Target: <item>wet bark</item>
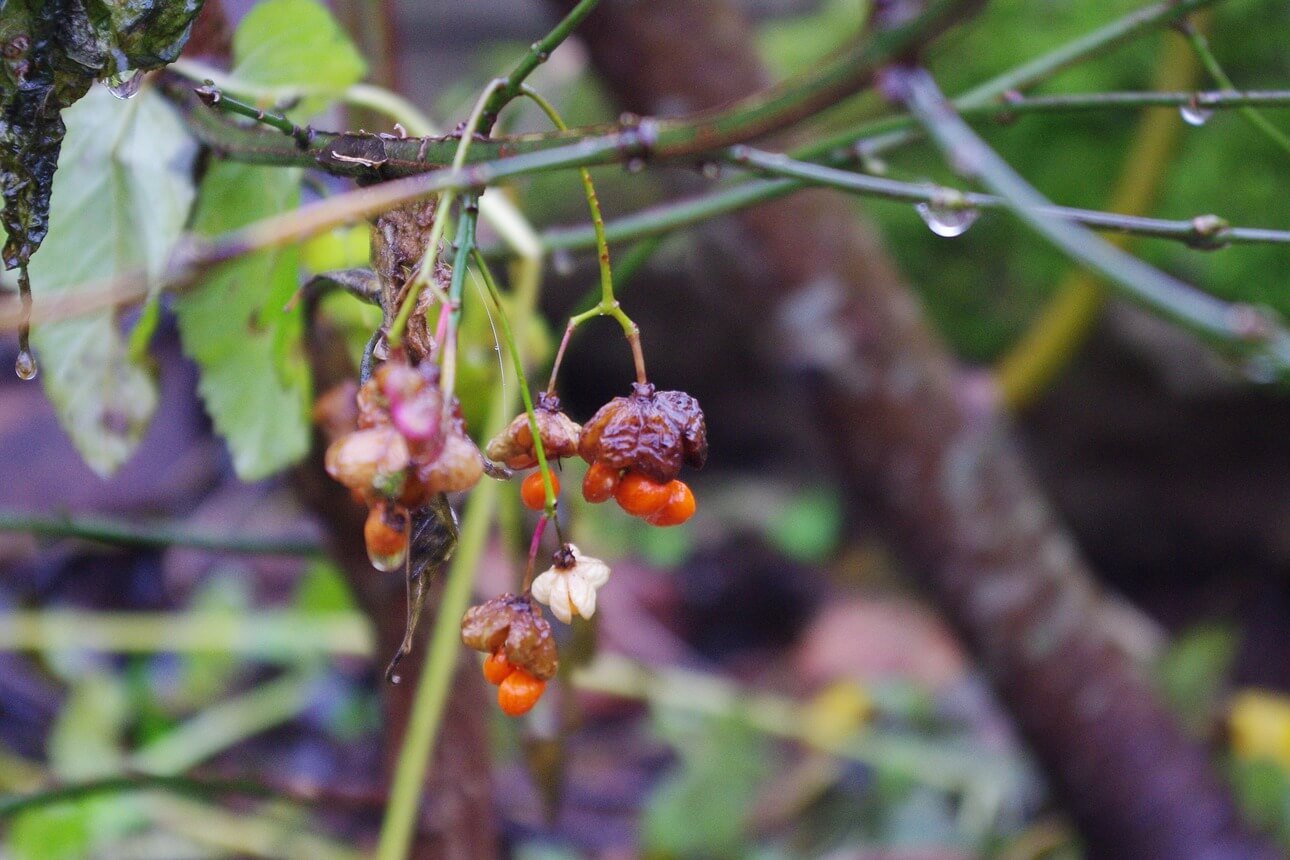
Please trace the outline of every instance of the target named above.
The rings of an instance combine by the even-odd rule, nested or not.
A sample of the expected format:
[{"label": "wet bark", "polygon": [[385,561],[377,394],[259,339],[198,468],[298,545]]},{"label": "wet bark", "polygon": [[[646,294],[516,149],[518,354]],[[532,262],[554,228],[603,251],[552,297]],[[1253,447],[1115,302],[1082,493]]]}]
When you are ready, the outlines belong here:
[{"label": "wet bark", "polygon": [[[1111,633],[1113,614],[1073,541],[1046,502],[984,386],[975,383],[952,360],[871,229],[840,196],[808,191],[733,219],[745,258],[727,270],[729,301],[756,303],[773,323],[773,338],[764,338],[771,362],[800,382],[807,405],[829,434],[851,483],[881,498],[886,526],[970,644],[1080,825],[1093,856],[1137,858],[1274,858],[1278,853],[1245,829],[1204,748],[1185,736]],[[674,114],[723,104],[767,83],[746,22],[727,0],[605,0],[580,30],[599,70],[626,109],[643,114]]]}]

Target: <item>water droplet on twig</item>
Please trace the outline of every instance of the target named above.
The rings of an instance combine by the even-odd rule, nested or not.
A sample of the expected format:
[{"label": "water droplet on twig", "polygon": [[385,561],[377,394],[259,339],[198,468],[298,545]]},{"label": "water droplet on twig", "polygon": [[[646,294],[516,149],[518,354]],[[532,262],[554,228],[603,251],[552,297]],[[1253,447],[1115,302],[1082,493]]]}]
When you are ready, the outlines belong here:
[{"label": "water droplet on twig", "polygon": [[38,364],[32,352],[28,349],[21,349],[18,355],[15,364],[15,372],[20,379],[27,381],[34,379],[38,373]]},{"label": "water droplet on twig", "polygon": [[941,202],[922,202],[915,205],[916,211],[934,234],[944,238],[954,238],[962,235],[976,222],[981,212],[975,208],[951,205]]},{"label": "water droplet on twig", "polygon": [[139,92],[145,73],[143,69],[137,69],[127,78],[122,74],[113,75],[107,82],[107,86],[112,95],[121,100],[128,100]]},{"label": "water droplet on twig", "polygon": [[1194,127],[1204,126],[1214,113],[1213,109],[1201,106],[1197,97],[1193,96],[1189,102],[1179,107],[1179,113],[1184,122]]}]

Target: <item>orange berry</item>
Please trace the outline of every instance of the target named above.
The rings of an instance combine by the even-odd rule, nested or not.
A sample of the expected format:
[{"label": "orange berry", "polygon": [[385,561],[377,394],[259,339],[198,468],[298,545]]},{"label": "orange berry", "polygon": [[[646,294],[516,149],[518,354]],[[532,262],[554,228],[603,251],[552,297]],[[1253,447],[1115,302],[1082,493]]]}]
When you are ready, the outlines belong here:
[{"label": "orange berry", "polygon": [[613,496],[620,480],[620,470],[600,462],[596,462],[591,465],[584,478],[582,488],[583,498],[592,503],[602,503]]},{"label": "orange berry", "polygon": [[402,553],[407,547],[408,537],[405,531],[403,517],[395,510],[390,509],[384,504],[378,504],[370,509],[364,528],[364,535],[367,548],[370,554],[380,556],[391,556]]},{"label": "orange berry", "polygon": [[483,664],[483,675],[490,684],[499,685],[517,669],[510,664],[502,650],[498,650],[487,657]]},{"label": "orange berry", "polygon": [[651,524],[658,526],[669,526],[678,525],[685,522],[692,517],[695,512],[697,504],[694,496],[688,485],[679,480],[673,480],[667,485],[670,493],[667,503],[659,510],[645,519]]},{"label": "orange berry", "polygon": [[[540,511],[544,509],[546,501],[545,492],[545,487],[541,471],[538,470],[527,476],[523,481],[521,487],[521,498],[524,505],[533,511]],[[560,491],[560,483],[558,478],[553,472],[551,476],[554,493],[558,495]]]},{"label": "orange berry", "polygon": [[523,669],[516,668],[499,684],[498,695],[498,702],[502,711],[510,716],[519,716],[529,711],[544,693],[546,682],[531,675]]},{"label": "orange berry", "polygon": [[621,479],[615,492],[615,498],[624,511],[635,516],[645,517],[655,513],[664,507],[670,499],[671,491],[668,483],[661,483],[640,472],[629,471]]}]

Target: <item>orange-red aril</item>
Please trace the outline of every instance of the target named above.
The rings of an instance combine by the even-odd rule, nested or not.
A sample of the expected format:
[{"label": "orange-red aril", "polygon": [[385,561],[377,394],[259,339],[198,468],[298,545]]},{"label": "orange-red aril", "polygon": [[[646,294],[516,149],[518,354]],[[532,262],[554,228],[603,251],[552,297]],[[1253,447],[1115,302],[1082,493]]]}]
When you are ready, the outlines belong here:
[{"label": "orange-red aril", "polygon": [[622,477],[615,491],[615,498],[624,511],[635,516],[645,517],[657,512],[667,504],[672,493],[668,483],[660,483],[642,473],[629,471]]},{"label": "orange-red aril", "polygon": [[660,526],[670,526],[682,524],[692,517],[696,509],[697,504],[694,496],[688,485],[679,480],[673,480],[668,485],[670,492],[668,500],[662,508],[646,518],[650,524]]},{"label": "orange-red aril", "polygon": [[[540,511],[544,509],[546,500],[545,493],[545,487],[541,471],[538,470],[525,477],[521,485],[521,499],[524,505],[533,511]],[[553,472],[551,476],[554,493],[558,495],[560,491],[560,484],[558,478]]]},{"label": "orange-red aril", "polygon": [[546,688],[546,682],[531,675],[523,669],[515,668],[500,684],[498,690],[498,703],[503,712],[510,716],[519,716],[529,711],[540,698]]},{"label": "orange-red aril", "polygon": [[490,684],[499,685],[516,670],[508,661],[503,651],[499,650],[487,657],[483,664],[483,675]]},{"label": "orange-red aril", "polygon": [[599,503],[606,501],[614,495],[620,480],[620,474],[619,470],[597,461],[590,466],[584,478],[582,488],[583,496],[588,502]]}]

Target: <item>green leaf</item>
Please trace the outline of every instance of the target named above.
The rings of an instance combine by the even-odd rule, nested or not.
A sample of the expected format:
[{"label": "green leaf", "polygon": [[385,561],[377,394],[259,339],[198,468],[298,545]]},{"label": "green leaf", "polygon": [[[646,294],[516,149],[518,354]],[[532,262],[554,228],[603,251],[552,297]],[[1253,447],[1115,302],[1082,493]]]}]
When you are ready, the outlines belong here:
[{"label": "green leaf", "polygon": [[1235,630],[1226,626],[1203,625],[1187,631],[1174,642],[1159,664],[1159,679],[1167,700],[1188,727],[1197,732],[1205,729],[1217,711],[1237,653],[1239,638]]},{"label": "green leaf", "polygon": [[759,781],[768,774],[765,741],[755,731],[737,719],[690,718],[661,711],[656,714],[656,726],[665,739],[677,747],[681,760],[679,767],[652,793],[642,821],[642,841],[648,856],[681,857],[707,857],[746,856],[747,852],[746,816],[757,794]]},{"label": "green leaf", "polygon": [[[303,322],[299,307],[289,311],[285,307],[297,288],[298,250],[291,247],[244,256],[222,267],[197,288],[179,297],[175,305],[184,349],[202,369],[199,390],[216,428],[229,445],[237,475],[247,481],[265,477],[297,461],[309,450],[310,377],[301,349]],[[201,186],[194,227],[199,234],[214,235],[297,206],[302,171],[217,161],[207,173]]]},{"label": "green leaf", "polygon": [[311,563],[297,586],[293,600],[293,606],[303,612],[324,614],[352,611],[357,609],[353,596],[340,571],[333,562],[321,560]]},{"label": "green leaf", "polygon": [[822,488],[812,488],[800,493],[784,507],[781,515],[771,522],[768,535],[780,551],[794,559],[809,563],[821,562],[836,548],[841,535],[843,520],[842,502],[836,493]]},{"label": "green leaf", "polygon": [[0,42],[4,43],[5,68],[0,73],[0,191],[4,200],[3,222],[7,235],[3,256],[8,269],[26,263],[44,239],[48,225],[51,185],[65,130],[61,111],[84,96],[96,78],[159,67],[176,59],[186,42],[202,0],[134,0],[111,3],[68,2],[64,0],[11,0],[0,4]]},{"label": "green leaf", "polygon": [[233,39],[234,77],[261,86],[285,86],[320,94],[335,95],[363,78],[366,72],[366,64],[348,37],[323,5],[313,0],[266,0],[255,5],[238,26]]},{"label": "green leaf", "polygon": [[[158,272],[182,230],[195,196],[190,174],[196,149],[175,113],[157,93],[146,89],[129,102],[118,101],[104,87],[97,87],[66,113],[68,131],[51,200],[52,227],[45,241],[47,250],[31,260],[30,271],[36,296],[78,288],[84,284],[142,266],[152,273]],[[35,326],[32,335],[47,391],[68,434],[86,462],[102,476],[112,473],[133,454],[157,405],[157,391],[150,371],[129,357],[126,342],[112,313]]]}]

